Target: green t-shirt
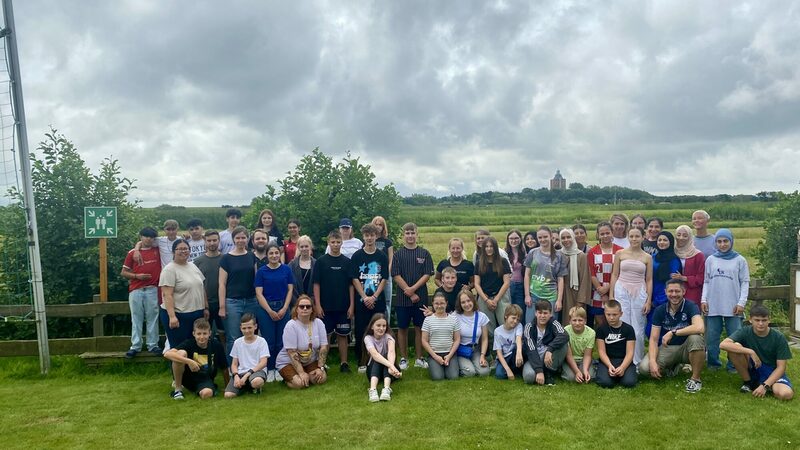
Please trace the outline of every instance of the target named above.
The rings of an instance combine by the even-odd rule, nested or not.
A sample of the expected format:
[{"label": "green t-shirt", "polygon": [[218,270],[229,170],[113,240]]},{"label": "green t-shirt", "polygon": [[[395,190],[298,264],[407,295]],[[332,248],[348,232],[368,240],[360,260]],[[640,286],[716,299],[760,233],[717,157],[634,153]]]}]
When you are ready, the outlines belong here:
[{"label": "green t-shirt", "polygon": [[563,277],[567,275],[567,267],[560,252],[556,252],[554,258],[549,255],[544,255],[538,247],[529,252],[524,261],[523,265],[530,269],[530,293],[533,297],[550,301],[551,303],[557,301],[557,281],[559,277]]},{"label": "green t-shirt", "polygon": [[777,360],[788,360],[792,358],[792,354],[789,347],[786,339],[781,333],[771,327],[766,337],[758,337],[753,330],[752,326],[747,326],[737,330],[729,338],[747,348],[754,350],[762,363],[772,367],[774,369],[777,365]]},{"label": "green t-shirt", "polygon": [[572,355],[576,362],[582,361],[586,348],[593,349],[595,344],[595,331],[591,328],[587,326],[584,327],[584,331],[580,334],[575,333],[570,324],[565,329],[569,337],[569,344],[572,351]]}]

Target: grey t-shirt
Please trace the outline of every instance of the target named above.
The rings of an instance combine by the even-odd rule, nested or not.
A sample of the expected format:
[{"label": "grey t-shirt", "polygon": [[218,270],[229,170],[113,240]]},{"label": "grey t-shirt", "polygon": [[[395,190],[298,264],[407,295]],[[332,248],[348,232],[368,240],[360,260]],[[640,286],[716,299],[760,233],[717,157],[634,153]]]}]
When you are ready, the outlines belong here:
[{"label": "grey t-shirt", "polygon": [[512,348],[515,345],[517,336],[522,336],[523,332],[522,324],[517,324],[515,328],[508,330],[502,325],[496,328],[494,332],[494,337],[493,350],[501,350],[504,357],[510,356]]},{"label": "grey t-shirt", "polygon": [[703,237],[694,236],[694,244],[696,248],[702,252],[707,259],[716,252],[715,235],[711,234]]},{"label": "grey t-shirt", "polygon": [[198,257],[205,253],[205,240],[203,239],[193,240],[195,239],[189,239],[187,242],[190,248],[190,252],[188,260],[193,261]]},{"label": "grey t-shirt", "polygon": [[563,260],[562,253],[556,252],[554,258],[549,255],[545,255],[540,248],[535,248],[528,253],[524,262],[524,266],[530,268],[530,294],[535,297],[556,303],[558,294],[557,287],[557,281],[559,277],[563,277],[567,275],[567,266]]},{"label": "grey t-shirt", "polygon": [[196,258],[193,262],[205,277],[204,283],[209,303],[219,303],[219,293],[218,289],[219,285],[219,270],[222,253],[212,258],[204,254]]}]

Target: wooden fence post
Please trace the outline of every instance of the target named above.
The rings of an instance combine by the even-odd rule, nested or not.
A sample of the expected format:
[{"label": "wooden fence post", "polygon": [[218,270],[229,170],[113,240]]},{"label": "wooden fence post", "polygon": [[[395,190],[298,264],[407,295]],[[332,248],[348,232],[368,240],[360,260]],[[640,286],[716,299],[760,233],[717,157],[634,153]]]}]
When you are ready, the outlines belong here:
[{"label": "wooden fence post", "polygon": [[[105,315],[93,315],[93,337],[100,337],[104,336],[104,321]],[[93,303],[99,303],[102,301],[100,295],[93,295]]]}]

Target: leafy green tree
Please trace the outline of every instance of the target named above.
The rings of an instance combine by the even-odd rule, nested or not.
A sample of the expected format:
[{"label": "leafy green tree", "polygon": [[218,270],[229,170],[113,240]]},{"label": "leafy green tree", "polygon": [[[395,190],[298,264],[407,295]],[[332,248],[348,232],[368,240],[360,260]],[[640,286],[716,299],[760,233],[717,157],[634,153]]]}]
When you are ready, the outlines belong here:
[{"label": "leafy green tree", "polygon": [[[91,301],[92,295],[99,292],[98,240],[84,238],[83,222],[84,206],[116,206],[118,210],[118,239],[108,239],[109,296],[113,299],[125,298],[127,281],[117,276],[125,256],[138,237],[138,232],[147,222],[147,216],[135,201],[129,201],[128,197],[135,188],[132,180],[123,176],[117,159],[107,158],[103,161],[97,174],[92,174],[71,141],[53,128],[31,156],[32,181],[37,213],[38,231],[40,242],[45,298],[47,304],[80,303]],[[11,266],[27,270],[27,255],[24,245],[17,245],[26,238],[19,225],[25,221],[18,203],[5,208],[2,219],[3,235],[10,243],[9,248],[23,250],[9,256],[8,266],[0,267],[3,279],[9,275]],[[21,203],[21,193],[12,188],[11,196]]]},{"label": "leafy green tree", "polygon": [[756,273],[757,276],[765,280],[767,285],[784,284],[789,284],[789,265],[797,260],[797,237],[800,226],[800,192],[796,191],[789,194],[778,193],[774,194],[779,200],[777,204],[765,225],[765,239],[756,246],[754,254],[759,261],[760,266]]},{"label": "leafy green tree", "polygon": [[284,227],[288,220],[293,218],[300,221],[303,234],[309,235],[318,249],[325,249],[324,239],[330,230],[337,228],[340,218],[349,217],[353,221],[356,234],[361,225],[369,221],[376,215],[384,216],[389,224],[399,211],[401,200],[396,190],[392,184],[381,187],[376,182],[370,166],[362,164],[348,153],[340,162],[334,163],[332,157],[326,155],[316,147],[310,154],[304,156],[293,172],[289,172],[285,178],[277,182],[278,188],[267,184],[265,193],[253,199],[251,206],[243,219],[243,224],[252,227],[255,223],[261,210],[270,209],[275,213],[280,227]]}]

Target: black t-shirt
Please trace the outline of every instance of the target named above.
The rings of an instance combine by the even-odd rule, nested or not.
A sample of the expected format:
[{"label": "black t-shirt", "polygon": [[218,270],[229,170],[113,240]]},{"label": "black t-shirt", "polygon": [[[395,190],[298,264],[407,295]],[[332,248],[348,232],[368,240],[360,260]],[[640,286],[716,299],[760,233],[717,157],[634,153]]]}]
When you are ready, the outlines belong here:
[{"label": "black t-shirt", "polygon": [[627,348],[627,341],[636,341],[635,331],[632,326],[622,321],[620,328],[612,328],[607,323],[599,327],[596,332],[596,339],[601,340],[605,342],[607,356],[611,359],[625,359]]},{"label": "black t-shirt", "polygon": [[367,296],[373,296],[382,280],[387,280],[389,276],[388,267],[388,259],[385,253],[377,250],[371,254],[367,253],[363,248],[354,253],[350,261],[350,275],[352,279],[356,279],[362,284],[364,291]]},{"label": "black t-shirt", "polygon": [[219,301],[218,293],[219,281],[219,269],[222,256],[221,254],[215,257],[209,257],[204,254],[196,258],[193,262],[200,270],[204,276],[204,283],[209,303],[218,303]]},{"label": "black t-shirt", "polygon": [[313,295],[311,275],[310,277],[308,273],[311,269],[306,269],[300,268],[301,273],[302,289],[302,293],[306,293],[309,295]]},{"label": "black t-shirt", "polygon": [[651,255],[655,255],[658,252],[657,241],[652,241],[645,238],[642,242],[642,249],[647,253]]},{"label": "black t-shirt", "polygon": [[475,272],[475,267],[473,263],[465,259],[455,267],[450,262],[448,257],[440,262],[437,266],[436,272],[441,273],[445,268],[450,267],[456,269],[457,279],[455,290],[460,291],[463,286],[468,285]]},{"label": "black t-shirt", "polygon": [[320,302],[323,310],[338,311],[346,311],[349,307],[349,288],[351,284],[350,260],[346,257],[341,255],[335,257],[328,254],[325,254],[318,259],[314,267],[313,275],[314,279],[313,282],[320,285]]},{"label": "black t-shirt", "polygon": [[268,264],[268,258],[265,254],[264,258],[260,258],[254,253],[253,252],[253,257],[255,261],[256,267],[258,269]]},{"label": "black t-shirt", "polygon": [[503,266],[503,274],[499,275],[493,270],[491,266],[487,266],[487,271],[484,273],[477,273],[480,277],[480,285],[485,294],[490,297],[494,297],[499,291],[503,284],[503,275],[512,273],[508,262],[505,258],[501,258]]},{"label": "black t-shirt", "polygon": [[448,292],[441,287],[438,287],[434,294],[441,292],[444,294],[447,300],[447,305],[446,312],[450,313],[451,312],[455,311],[455,306],[458,299],[458,294],[461,290],[456,287],[450,292]]},{"label": "black t-shirt", "polygon": [[393,243],[391,239],[387,238],[379,238],[377,239],[376,240],[376,248],[382,252],[388,257],[388,249],[392,247],[393,247]]},{"label": "black t-shirt", "polygon": [[255,297],[254,281],[255,275],[255,266],[256,259],[250,251],[245,254],[236,256],[229,253],[224,255],[220,262],[220,268],[224,269],[227,273],[226,294],[226,298],[242,299]]},{"label": "black t-shirt", "polygon": [[224,350],[220,342],[215,339],[209,339],[206,348],[201,348],[197,343],[194,337],[186,340],[174,348],[186,351],[188,358],[197,362],[200,366],[200,370],[196,373],[188,370],[184,371],[184,377],[189,376],[207,376],[213,380],[216,376],[218,368],[227,369],[228,365]]}]

